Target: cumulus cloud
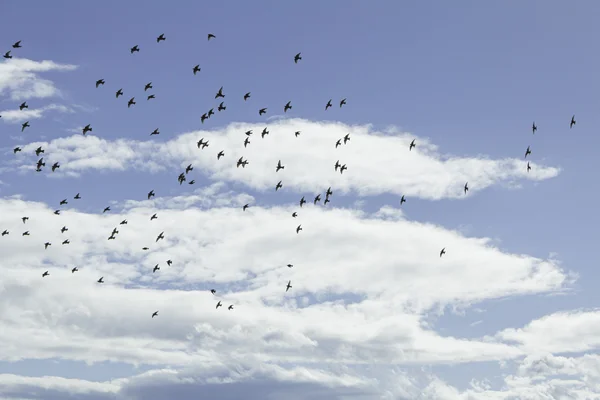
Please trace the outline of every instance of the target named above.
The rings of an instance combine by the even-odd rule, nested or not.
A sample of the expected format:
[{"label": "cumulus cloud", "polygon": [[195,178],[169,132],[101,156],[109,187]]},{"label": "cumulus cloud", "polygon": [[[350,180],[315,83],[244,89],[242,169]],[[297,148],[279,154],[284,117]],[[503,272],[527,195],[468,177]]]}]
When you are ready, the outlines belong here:
[{"label": "cumulus cloud", "polygon": [[[283,181],[283,191],[315,192],[331,186],[341,193],[355,193],[366,196],[387,193],[438,200],[444,198],[464,198],[463,185],[468,181],[471,195],[496,183],[508,184],[520,180],[542,180],[552,178],[560,172],[560,168],[531,163],[532,169],[529,173],[523,160],[508,158],[496,160],[478,157],[461,157],[441,154],[428,139],[392,130],[385,132],[373,131],[370,126],[351,126],[335,122],[315,122],[299,119],[285,119],[263,125],[233,123],[222,129],[185,133],[164,142],[154,140],[140,141],[127,139],[107,140],[101,138],[102,132],[86,136],[76,135],[51,141],[30,143],[22,147],[24,151],[12,162],[14,166],[32,170],[33,152],[40,145],[47,149],[46,156],[48,161],[62,163],[59,174],[75,175],[90,170],[106,170],[121,171],[132,168],[155,172],[181,168],[190,163],[196,165],[213,180],[239,183],[255,190],[272,191],[279,180]],[[335,149],[336,141],[350,132],[350,142]],[[337,159],[348,168],[342,175],[333,168]],[[236,168],[236,161],[242,156],[250,162],[246,168]],[[198,149],[196,142],[202,138],[209,141],[209,148]],[[252,130],[251,143],[244,149],[245,131]],[[274,175],[278,159],[286,167]],[[415,138],[418,146],[409,152],[409,144]],[[217,162],[216,155],[222,149],[226,156]],[[261,139],[261,132],[266,126],[270,133]],[[302,131],[298,138],[293,133],[297,131]]]},{"label": "cumulus cloud", "polygon": [[0,111],[0,115],[2,116],[2,121],[10,123],[19,123],[30,120],[39,119],[43,117],[48,111],[55,111],[65,113],[74,113],[73,109],[63,105],[55,104],[49,104],[49,105],[35,109],[24,109],[22,110],[16,109]]},{"label": "cumulus cloud", "polygon": [[47,60],[41,61],[37,61],[21,58],[13,58],[0,63],[0,95],[4,95],[8,94],[12,100],[19,101],[34,98],[46,98],[58,95],[60,92],[51,81],[40,77],[40,73],[52,71],[70,71],[75,70],[78,66],[67,64],[62,64]]}]

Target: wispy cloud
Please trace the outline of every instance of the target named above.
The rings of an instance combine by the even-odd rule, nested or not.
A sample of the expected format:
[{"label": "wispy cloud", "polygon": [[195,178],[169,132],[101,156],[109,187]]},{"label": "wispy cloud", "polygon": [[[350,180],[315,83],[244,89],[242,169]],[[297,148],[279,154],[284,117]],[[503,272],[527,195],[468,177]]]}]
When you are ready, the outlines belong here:
[{"label": "wispy cloud", "polygon": [[17,109],[0,111],[0,115],[2,115],[2,121],[10,123],[18,123],[29,120],[39,119],[43,117],[47,111],[56,111],[64,113],[72,113],[75,111],[73,109],[63,105],[55,104],[50,104],[41,108],[33,109],[25,109],[21,110]]}]

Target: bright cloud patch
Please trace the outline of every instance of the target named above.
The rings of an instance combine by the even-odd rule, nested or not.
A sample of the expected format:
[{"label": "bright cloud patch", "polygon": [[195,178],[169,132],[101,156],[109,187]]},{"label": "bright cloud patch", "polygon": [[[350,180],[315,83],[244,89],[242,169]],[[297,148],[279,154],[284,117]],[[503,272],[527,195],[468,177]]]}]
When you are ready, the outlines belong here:
[{"label": "bright cloud patch", "polygon": [[11,99],[19,101],[34,98],[47,98],[57,95],[59,92],[52,81],[39,77],[40,73],[52,71],[71,71],[77,68],[75,65],[61,64],[46,60],[42,61],[36,61],[20,58],[14,58],[0,63],[0,95],[9,95]]}]

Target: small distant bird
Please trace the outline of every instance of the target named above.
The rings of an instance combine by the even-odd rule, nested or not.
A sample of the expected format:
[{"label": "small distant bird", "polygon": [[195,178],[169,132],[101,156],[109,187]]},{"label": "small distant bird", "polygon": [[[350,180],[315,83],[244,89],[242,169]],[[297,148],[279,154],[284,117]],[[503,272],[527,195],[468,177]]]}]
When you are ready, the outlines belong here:
[{"label": "small distant bird", "polygon": [[160,134],[158,127],[157,129],[156,129],[149,134],[151,135],[156,135]]},{"label": "small distant bird", "polygon": [[19,147],[15,147],[13,150],[13,152],[15,155],[18,151],[19,152],[23,150]]},{"label": "small distant bird", "polygon": [[345,98],[341,100],[340,103],[340,108],[344,105],[346,104],[346,98]]},{"label": "small distant bird", "polygon": [[220,302],[219,300],[216,306],[216,310],[217,309],[221,306],[222,306],[221,300]]},{"label": "small distant bird", "polygon": [[22,236],[30,236],[30,235],[29,231],[26,231],[22,233]]},{"label": "small distant bird", "polygon": [[22,110],[26,108],[29,108],[26,102],[23,102],[19,107],[20,110]]},{"label": "small distant bird", "polygon": [[104,213],[111,210],[110,207],[106,207],[103,211],[103,213]]},{"label": "small distant bird", "polygon": [[68,228],[65,226],[64,225],[61,229],[61,233],[65,233],[64,232],[68,231]]},{"label": "small distant bird", "polygon": [[85,126],[82,130],[83,135],[84,135],[88,132],[92,132],[93,130],[91,126],[91,124],[89,124]]},{"label": "small distant bird", "polygon": [[60,210],[55,210],[54,213],[56,215],[60,215]]},{"label": "small distant bird", "polygon": [[249,143],[250,145],[250,141],[248,137],[244,140],[244,147],[246,148]]},{"label": "small distant bird", "polygon": [[528,173],[531,169],[529,161],[527,164],[527,171]]},{"label": "small distant bird", "polygon": [[400,205],[401,205],[406,202],[405,197],[403,194],[400,201]]},{"label": "small distant bird", "polygon": [[135,105],[136,104],[135,99],[135,97],[132,97],[128,102],[128,108],[132,107],[131,106],[131,105]]},{"label": "small distant bird", "polygon": [[77,193],[75,197],[74,195],[74,199],[81,199],[80,194],[81,193]]},{"label": "small distant bird", "polygon": [[349,142],[350,140],[350,135],[349,133],[345,135],[343,139],[344,139],[344,144],[346,144],[348,140]]},{"label": "small distant bird", "polygon": [[336,148],[341,145],[341,143],[342,139],[338,139],[336,142],[335,148]]},{"label": "small distant bird", "polygon": [[415,141],[415,139],[413,139],[410,144],[409,149],[409,151],[412,151],[412,147],[413,148],[416,146]]},{"label": "small distant bird", "polygon": [[142,250],[146,251],[150,249],[148,247],[144,247],[143,246]]},{"label": "small distant bird", "polygon": [[525,153],[525,157],[526,159],[527,155],[531,154],[530,146],[528,146]]},{"label": "small distant bird", "polygon": [[247,92],[244,96],[244,101],[248,101],[246,100],[251,97],[251,92]]},{"label": "small distant bird", "polygon": [[262,115],[266,113],[267,112],[267,108],[263,108],[259,110],[259,115]]},{"label": "small distant bird", "polygon": [[315,206],[317,202],[321,201],[321,198],[319,193],[315,198],[313,202],[313,203]]},{"label": "small distant bird", "polygon": [[154,214],[150,217],[150,221],[151,221],[158,218],[156,213]]},{"label": "small distant bird", "polygon": [[48,271],[45,271],[42,275],[42,277],[45,277],[50,275]]},{"label": "small distant bird", "polygon": [[171,261],[170,259],[166,261],[167,265],[170,266],[172,265],[172,259]]},{"label": "small distant bird", "polygon": [[288,281],[286,288],[286,292],[289,291],[290,288],[292,288],[291,281]]},{"label": "small distant bird", "polygon": [[214,116],[214,110],[212,107],[208,112],[207,117],[210,118],[213,114]]},{"label": "small distant bird", "polygon": [[221,111],[226,110],[226,105],[225,107],[224,102],[221,102],[218,107],[218,111],[220,112]]},{"label": "small distant bird", "polygon": [[156,95],[152,94],[147,96],[147,100],[154,99],[155,99],[155,96]]},{"label": "small distant bird", "polygon": [[[164,239],[164,231],[160,233],[157,237],[155,241],[156,242],[158,242],[158,240]],[[155,213],[154,215],[156,215]]]},{"label": "small distant bird", "polygon": [[150,190],[152,191],[149,191],[147,195],[147,199],[149,200],[150,198],[155,196],[155,194],[154,190]]},{"label": "small distant bird", "polygon": [[59,205],[64,205],[68,204],[67,200],[65,199],[63,199],[60,203]]},{"label": "small distant bird", "polygon": [[22,124],[22,132],[23,132],[25,128],[30,127],[29,121],[26,121],[26,122]]},{"label": "small distant bird", "polygon": [[298,225],[297,229],[296,227],[296,233],[298,234],[302,229],[301,225]]},{"label": "small distant bird", "polygon": [[128,223],[128,221],[126,220],[124,220],[120,222],[120,225],[127,225]]},{"label": "small distant bird", "polygon": [[215,289],[211,289],[210,291],[213,295],[216,294],[216,290]]},{"label": "small distant bird", "polygon": [[276,186],[275,190],[278,191],[281,187],[282,189],[282,181],[279,181]]},{"label": "small distant bird", "polygon": [[304,196],[303,196],[300,201],[299,203],[301,208],[302,207],[304,203],[305,205],[306,201]]},{"label": "small distant bird", "polygon": [[62,244],[62,245],[69,244],[70,244],[70,241],[67,239],[63,241]]},{"label": "small distant bird", "polygon": [[25,224],[27,220],[28,222],[29,218],[30,217],[25,216],[21,218],[23,223]]},{"label": "small distant bird", "polygon": [[123,95],[123,90],[122,88],[120,89],[116,92],[116,98],[118,98],[118,97]]},{"label": "small distant bird", "polygon": [[193,164],[189,164],[186,168],[185,170],[185,174],[187,174],[193,170],[194,169],[192,165]]},{"label": "small distant bird", "polygon": [[205,113],[204,114],[203,113],[201,117],[201,121],[203,124],[205,120],[209,118],[208,117],[206,113]]},{"label": "small distant bird", "polygon": [[325,108],[325,112],[328,108],[332,107],[331,101],[332,103],[332,99],[330,99],[327,103]]},{"label": "small distant bird", "polygon": [[199,65],[199,64],[193,67],[193,74],[196,75],[198,71],[199,73],[201,70],[200,66]]},{"label": "small distant bird", "polygon": [[14,48],[19,48],[23,47],[21,45],[21,40],[20,40],[16,42],[11,46]]},{"label": "small distant bird", "polygon": [[156,311],[152,314],[152,318],[156,317],[157,315],[158,317],[158,311]]},{"label": "small distant bird", "polygon": [[296,218],[297,216],[297,212],[293,212],[292,215],[292,217]]},{"label": "small distant bird", "polygon": [[533,122],[532,128],[532,132],[534,135],[537,129],[537,127],[535,123],[535,122]]},{"label": "small distant bird", "polygon": [[224,156],[224,152],[222,149],[217,155],[217,160],[218,160],[222,157]]},{"label": "small distant bird", "polygon": [[146,90],[153,88],[152,83],[153,82],[150,82],[146,84],[144,90],[144,91],[148,91]]},{"label": "small distant bird", "polygon": [[329,187],[326,191],[326,197],[328,197],[332,195],[333,193],[331,189],[331,187]]},{"label": "small distant bird", "polygon": [[11,51],[7,51],[4,55],[3,57],[7,59],[12,59],[12,56],[10,55]]},{"label": "small distant bird", "polygon": [[130,50],[130,53],[133,54],[134,52],[138,52],[140,51],[138,45],[133,46]]},{"label": "small distant bird", "polygon": [[8,235],[9,233],[9,231],[8,230],[4,230],[2,233],[2,236]]},{"label": "small distant bird", "polygon": [[100,277],[97,282],[98,283],[104,283],[103,278],[104,277]]},{"label": "small distant bird", "polygon": [[95,84],[96,86],[97,89],[100,85],[104,85],[105,84],[105,80],[104,79],[100,79],[98,80],[97,80]]},{"label": "small distant bird", "polygon": [[245,204],[242,209],[244,210],[242,211],[246,211],[246,210],[249,206],[249,204]]},{"label": "small distant bird", "polygon": [[295,133],[295,137],[298,137],[300,135],[301,131],[296,131]]},{"label": "small distant bird", "polygon": [[158,44],[161,41],[165,41],[166,39],[164,33],[160,35],[159,35],[156,40]]},{"label": "small distant bird", "polygon": [[446,254],[445,248],[443,248],[440,252],[440,257],[441,257],[445,254]]},{"label": "small distant bird", "polygon": [[279,160],[277,165],[276,168],[276,172],[278,172],[280,170],[285,168],[286,167],[281,164],[281,160]]},{"label": "small distant bird", "polygon": [[46,152],[41,148],[43,147],[39,146],[35,151],[36,156],[39,156],[39,154],[44,153]]},{"label": "small distant bird", "polygon": [[229,305],[228,310],[233,310],[234,306],[233,308],[233,305]]},{"label": "small distant bird", "polygon": [[294,62],[297,64],[298,61],[301,60],[302,60],[301,53],[297,53],[294,58]]},{"label": "small distant bird", "polygon": [[209,32],[207,40],[210,40],[212,38],[216,38],[216,36],[214,34],[210,33]]},{"label": "small distant bird", "polygon": [[286,110],[292,109],[291,102],[292,101],[288,101],[284,107],[284,113],[288,111]]},{"label": "small distant bird", "polygon": [[50,245],[51,247],[51,243],[50,242],[46,242],[44,245],[45,249],[47,249]]},{"label": "small distant bird", "polygon": [[223,98],[226,96],[223,93],[223,85],[216,94],[215,96],[215,100],[216,99],[220,97]]},{"label": "small distant bird", "polygon": [[468,183],[469,182],[465,183],[464,187],[464,191],[465,195],[467,193],[469,189],[468,187]]},{"label": "small distant bird", "polygon": [[153,273],[154,273],[159,270],[160,270],[160,268],[158,264],[156,264],[153,269]]},{"label": "small distant bird", "polygon": [[53,173],[56,169],[60,168],[60,164],[57,162],[56,162],[52,165],[51,169]]},{"label": "small distant bird", "polygon": [[264,136],[269,134],[269,130],[268,132],[267,127],[265,127],[261,133],[261,138],[264,138]]},{"label": "small distant bird", "polygon": [[347,168],[346,164],[343,164],[340,168],[340,174],[343,174],[343,171],[346,170],[347,170]]},{"label": "small distant bird", "polygon": [[77,267],[75,267],[70,271],[73,273],[79,271]]},{"label": "small distant bird", "polygon": [[291,264],[287,264],[288,269],[289,268],[292,268],[294,266]]},{"label": "small distant bird", "polygon": [[573,115],[570,123],[570,128],[572,128],[576,123],[575,119],[575,115]]}]

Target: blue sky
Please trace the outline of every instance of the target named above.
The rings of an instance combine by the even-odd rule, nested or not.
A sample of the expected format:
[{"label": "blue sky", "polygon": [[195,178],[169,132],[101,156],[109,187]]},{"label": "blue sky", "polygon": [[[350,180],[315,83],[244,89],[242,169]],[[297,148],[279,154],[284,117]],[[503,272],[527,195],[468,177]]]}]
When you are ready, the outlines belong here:
[{"label": "blue sky", "polygon": [[[23,45],[0,63],[0,143],[4,155],[0,167],[0,228],[12,231],[0,243],[7,282],[0,292],[9,329],[0,348],[0,376],[7,399],[59,397],[69,393],[81,399],[163,399],[167,391],[181,390],[179,399],[206,392],[223,399],[240,389],[256,400],[286,390],[298,399],[343,398],[350,391],[371,399],[532,398],[564,395],[576,399],[600,398],[599,316],[596,285],[595,244],[597,182],[589,176],[595,171],[597,111],[597,3],[585,0],[574,5],[553,1],[503,2],[267,2],[179,2],[177,7],[158,1],[63,2],[29,7],[16,3],[3,7],[2,54],[18,39]],[[237,306],[222,322],[215,317],[211,286]],[[330,185],[335,192],[327,208],[312,206],[312,198]],[[44,172],[34,173],[35,147],[46,148]],[[168,238],[147,252],[137,251],[163,230]],[[194,186],[175,179],[192,162]],[[217,113],[215,94],[223,85],[227,110]],[[112,244],[104,239],[126,217],[129,221]],[[289,216],[303,195],[309,202],[296,221]],[[170,257],[176,262],[155,275],[150,268]],[[239,349],[240,357],[223,356],[207,367],[205,359]],[[343,176],[331,171],[337,158],[349,166]],[[69,252],[56,230],[69,225]],[[282,326],[267,328],[285,312],[293,316]],[[336,150],[335,141],[350,131],[352,141]],[[65,197],[70,203],[61,216],[51,214]],[[234,168],[240,154],[251,161],[247,169]],[[202,137],[210,139],[209,149],[199,150],[194,143]],[[242,337],[255,335],[265,342],[242,345]],[[241,146],[247,129],[255,130],[247,150]],[[202,125],[200,115],[214,107],[216,114]],[[293,279],[294,295],[284,295],[286,280]],[[88,344],[88,351],[72,344],[73,336]],[[530,145],[531,173],[522,157]],[[234,382],[210,386],[210,381],[226,377]],[[94,129],[84,139],[80,129],[89,123]],[[345,298],[344,309],[325,302]],[[46,334],[54,337],[52,345],[37,341]],[[264,126],[272,132],[264,140],[258,136]],[[104,274],[107,284],[101,288],[94,281]],[[283,106],[290,100],[294,108],[283,116]],[[463,182],[469,181],[470,195],[462,195]],[[128,110],[126,101],[135,95],[137,104]],[[62,167],[52,174],[49,167],[57,160]],[[274,187],[281,178],[285,188],[275,194]],[[17,113],[20,102],[27,101],[29,109]],[[407,152],[410,140],[416,139],[417,149]],[[174,383],[192,376],[196,384]],[[287,170],[275,173],[279,158]],[[18,218],[32,214],[25,228]],[[82,266],[80,273],[70,274],[71,265]],[[29,119],[31,126],[21,133],[21,123]],[[156,192],[155,200],[145,200],[150,189]],[[46,240],[54,243],[50,250],[40,248]],[[107,84],[95,89],[95,81],[104,78]],[[443,246],[448,252],[441,261],[437,255]],[[161,309],[158,320],[145,316]],[[61,305],[69,297],[80,305]],[[264,344],[277,335],[279,345]],[[578,124],[568,129],[573,113]],[[111,215],[99,215],[111,204]],[[32,377],[51,376],[41,383]],[[52,275],[39,281],[47,268]],[[167,41],[155,43],[162,32]]]}]

